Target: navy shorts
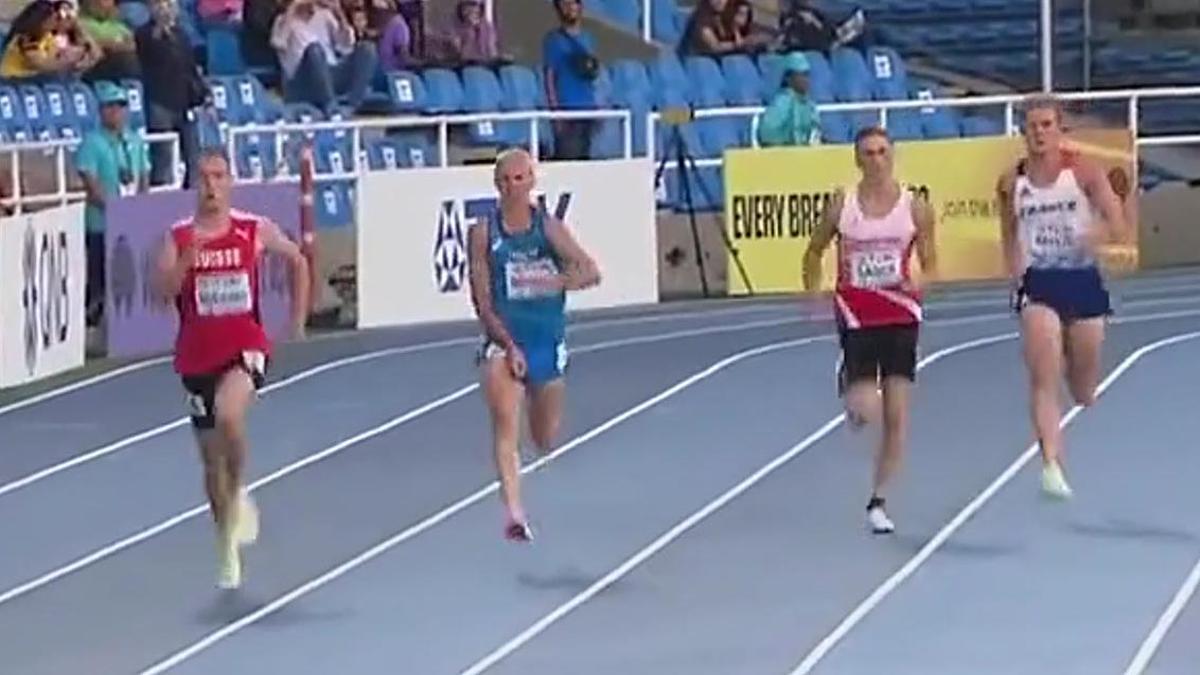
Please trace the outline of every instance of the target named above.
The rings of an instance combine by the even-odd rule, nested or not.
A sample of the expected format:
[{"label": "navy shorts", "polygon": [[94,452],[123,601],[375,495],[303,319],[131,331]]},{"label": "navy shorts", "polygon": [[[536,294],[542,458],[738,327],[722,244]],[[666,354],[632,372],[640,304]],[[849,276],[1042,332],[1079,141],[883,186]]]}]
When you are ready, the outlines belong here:
[{"label": "navy shorts", "polygon": [[216,393],[220,381],[229,370],[242,369],[250,375],[256,391],[262,388],[265,383],[265,375],[268,358],[261,352],[243,352],[240,357],[214,372],[201,375],[185,375],[181,377],[183,386],[188,394],[191,422],[193,427],[200,430],[214,429],[217,414]]},{"label": "navy shorts", "polygon": [[1022,278],[1021,286],[1018,290],[1014,309],[1018,311],[1029,303],[1036,303],[1053,309],[1063,323],[1111,315],[1112,311],[1109,296],[1099,271],[1096,267],[1072,269],[1027,269]]},{"label": "navy shorts", "polygon": [[[564,340],[540,340],[518,345],[524,354],[527,366],[526,375],[523,381],[526,385],[537,386],[557,380],[565,374],[568,363],[568,351]],[[504,348],[489,339],[485,338],[477,353],[477,363],[481,364],[488,359],[506,357]]]}]

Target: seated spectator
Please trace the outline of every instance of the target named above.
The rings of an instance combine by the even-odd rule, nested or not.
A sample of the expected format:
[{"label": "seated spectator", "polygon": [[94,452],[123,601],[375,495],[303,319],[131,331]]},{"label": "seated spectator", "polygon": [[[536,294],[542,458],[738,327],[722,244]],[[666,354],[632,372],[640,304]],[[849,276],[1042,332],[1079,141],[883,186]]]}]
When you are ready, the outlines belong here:
[{"label": "seated spectator", "polygon": [[767,50],[772,44],[772,35],[755,27],[753,5],[747,0],[733,0],[727,4],[726,10],[727,16],[726,20],[732,31],[735,42],[742,45],[742,50],[748,52],[757,52]]},{"label": "seated spectator", "polygon": [[794,52],[785,58],[782,86],[760,117],[758,129],[758,144],[765,147],[780,146],[803,146],[818,143],[820,138],[819,115],[815,102],[808,96],[808,81],[809,63],[804,53]]},{"label": "seated spectator", "polygon": [[493,25],[485,18],[483,3],[479,0],[458,0],[453,24],[448,32],[449,46],[452,51],[454,60],[461,64],[492,64],[510,60],[501,58],[498,45],[498,38]]},{"label": "seated spectator", "polygon": [[104,294],[105,224],[105,209],[109,200],[147,191],[150,166],[145,140],[137,133],[127,127],[127,97],[125,89],[109,81],[99,81],[94,85],[99,109],[100,126],[84,135],[76,154],[75,165],[84,182],[86,197],[85,213],[87,274],[86,303],[89,325],[96,325],[102,311]]},{"label": "seated spectator", "polygon": [[278,67],[277,53],[271,45],[271,33],[276,20],[286,4],[286,0],[244,0],[240,38],[241,50],[244,62],[249,66]]},{"label": "seated spectator", "polygon": [[422,60],[415,57],[413,49],[413,33],[407,19],[401,14],[391,0],[371,0],[371,5],[368,11],[369,24],[379,33],[378,44],[379,59],[381,70],[385,72],[408,69],[421,65]]},{"label": "seated spectator", "polygon": [[[178,10],[174,0],[150,0],[151,21],[136,31],[137,54],[143,66],[143,83],[146,101],[147,127],[152,132],[173,131],[179,135],[182,159],[188,172],[185,176],[185,186],[190,185],[190,176],[193,162],[198,153],[196,129],[188,120],[190,110],[206,103],[210,97],[210,92],[195,62],[191,47],[185,34],[177,22]],[[172,184],[174,171],[169,144],[159,142],[151,147],[153,172],[152,185]]]},{"label": "seated spectator", "polygon": [[132,30],[121,20],[115,0],[85,0],[83,15],[79,22],[85,33],[101,48],[101,59],[84,74],[84,79],[93,82],[104,80],[115,80],[140,77],[140,66],[137,58],[136,44]]},{"label": "seated spectator", "polygon": [[425,14],[424,0],[395,0],[395,6],[399,14],[404,18],[409,29],[411,38],[410,47],[411,54],[418,59],[426,59]]},{"label": "seated spectator", "polygon": [[828,53],[834,48],[854,44],[865,33],[865,17],[862,10],[857,10],[846,20],[840,24],[836,24],[828,18],[826,14],[816,7],[813,0],[787,0],[780,17],[780,31],[784,49],[791,51],[815,51]]},{"label": "seated spectator", "polygon": [[271,43],[278,52],[284,76],[284,87],[288,99],[308,102],[327,112],[331,112],[340,96],[345,96],[350,106],[356,109],[363,103],[375,73],[378,59],[373,45],[356,41],[353,28],[339,5],[333,0],[294,0],[276,19],[271,36]]},{"label": "seated spectator", "polygon": [[708,55],[717,56],[741,51],[742,44],[730,21],[731,16],[727,11],[728,0],[699,0],[685,28],[679,49],[683,55]]},{"label": "seated spectator", "polygon": [[50,2],[46,0],[36,0],[21,11],[14,19],[4,43],[3,56],[0,60],[0,78],[29,81],[39,81],[78,76],[95,64],[99,57],[99,48],[80,31],[74,17],[74,8],[69,2]]},{"label": "seated spectator", "polygon": [[[543,41],[543,62],[547,100],[551,109],[562,110],[594,109],[597,104],[595,83],[603,66],[595,54],[595,39],[582,27],[583,10],[581,0],[553,0],[560,22],[560,27],[547,33]],[[556,159],[571,160],[587,159],[590,155],[593,120],[553,120]]]},{"label": "seated spectator", "polygon": [[219,25],[242,25],[244,8],[243,0],[197,0],[196,11],[203,23]]}]

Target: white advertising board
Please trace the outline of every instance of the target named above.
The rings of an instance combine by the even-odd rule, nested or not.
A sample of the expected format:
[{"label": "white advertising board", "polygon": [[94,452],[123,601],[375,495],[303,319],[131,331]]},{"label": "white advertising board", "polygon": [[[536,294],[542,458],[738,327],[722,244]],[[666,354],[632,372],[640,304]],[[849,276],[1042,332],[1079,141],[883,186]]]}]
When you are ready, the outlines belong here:
[{"label": "white advertising board", "polygon": [[[369,173],[360,179],[358,195],[358,326],[365,328],[474,318],[467,269],[467,231],[476,218],[497,208],[492,166],[469,166]],[[538,165],[534,197],[544,199],[547,210],[560,216],[583,247],[597,260],[603,279],[599,287],[568,294],[568,310],[615,307],[658,302],[653,164],[647,159],[635,159]]]},{"label": "white advertising board", "polygon": [[71,205],[0,219],[0,387],[10,387],[30,383],[83,365],[85,356],[85,297],[86,271],[83,204]]}]

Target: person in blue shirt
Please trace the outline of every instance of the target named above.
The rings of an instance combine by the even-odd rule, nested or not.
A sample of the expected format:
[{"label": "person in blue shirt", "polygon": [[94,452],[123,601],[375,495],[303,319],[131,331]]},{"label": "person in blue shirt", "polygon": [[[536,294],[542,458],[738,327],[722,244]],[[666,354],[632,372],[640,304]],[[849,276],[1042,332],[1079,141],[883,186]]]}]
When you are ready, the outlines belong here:
[{"label": "person in blue shirt", "polygon": [[[584,110],[597,108],[596,84],[602,65],[596,56],[595,41],[592,35],[582,28],[583,11],[581,0],[554,0],[554,6],[559,16],[560,27],[547,33],[543,41],[543,63],[547,100],[552,110]],[[587,159],[590,154],[593,120],[555,120],[555,158],[560,160]]]},{"label": "person in blue shirt", "polygon": [[782,87],[774,96],[759,120],[758,133],[759,144],[764,147],[781,146],[803,146],[820,143],[820,119],[816,104],[808,94],[809,84],[808,75],[810,66],[806,56],[800,52],[793,52],[785,57]]},{"label": "person in blue shirt", "polygon": [[95,326],[103,309],[105,274],[105,209],[109,200],[148,191],[150,163],[146,141],[137,133],[127,127],[127,95],[124,88],[110,81],[97,81],[94,86],[99,108],[100,126],[84,135],[75,155],[75,167],[84,182],[86,194],[85,218],[86,234],[87,285],[85,293],[89,325]]},{"label": "person in blue shirt", "polygon": [[520,498],[520,410],[522,398],[528,394],[528,420],[533,440],[542,456],[551,449],[561,422],[565,386],[563,378],[567,364],[565,302],[566,292],[594,287],[601,281],[597,264],[576,241],[564,223],[530,200],[535,181],[533,158],[521,148],[502,152],[495,165],[495,183],[500,195],[498,209],[492,217],[479,219],[469,230],[468,258],[472,301],[485,335],[477,357],[493,430],[493,448],[506,514],[505,537],[513,541],[530,541],[533,535]]}]

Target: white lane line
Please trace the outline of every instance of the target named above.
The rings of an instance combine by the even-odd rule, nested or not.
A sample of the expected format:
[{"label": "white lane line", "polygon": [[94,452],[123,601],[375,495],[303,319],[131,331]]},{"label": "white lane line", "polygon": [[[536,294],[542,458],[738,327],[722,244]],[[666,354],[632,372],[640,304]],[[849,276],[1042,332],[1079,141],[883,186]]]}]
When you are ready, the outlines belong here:
[{"label": "white lane line", "polygon": [[[200,640],[142,671],[142,675],[161,673],[301,597],[316,590],[484,499],[498,489],[498,482],[493,482],[332,569],[285,594],[257,610],[209,634]],[[686,389],[745,359],[772,352],[822,341],[831,341],[833,336],[821,335],[806,338],[773,343],[735,353],[696,373],[602,423],[559,447],[544,457],[523,467],[520,473],[525,474],[537,470],[571,450]]]},{"label": "white lane line", "polygon": [[172,362],[170,357],[160,357],[153,359],[136,362],[75,382],[15,401],[0,408],[0,416],[89,387],[120,376],[165,363]]},{"label": "white lane line", "polygon": [[[0,594],[0,605],[36,590],[88,566],[120,552],[208,511],[206,505],[199,505],[83,556]],[[312,464],[327,458],[350,447],[385,433],[401,425],[468,395],[478,389],[478,383],[473,383],[336,444],[293,462],[247,486],[252,490],[268,485]],[[578,354],[658,341],[667,341],[690,336],[729,332],[757,327],[753,324],[742,324],[738,326],[719,326],[654,335],[641,336],[620,340],[614,340],[581,347],[572,351]],[[831,339],[826,334],[798,340],[798,344]],[[762,325],[773,325],[777,322],[762,322]]]},{"label": "white lane line", "polygon": [[1140,646],[1125,671],[1123,675],[1140,675],[1146,670],[1161,644],[1178,618],[1183,612],[1200,585],[1200,560],[1198,560],[1150,632]]},{"label": "white lane line", "polygon": [[[832,418],[818,429],[728,490],[681,521],[581,592],[546,615],[517,635],[484,657],[462,671],[460,675],[478,675],[501,661],[599,593],[620,579],[705,519],[754,486],[763,479],[820,441],[844,422],[845,413]],[[947,356],[1017,338],[1017,333],[1007,333],[966,341],[938,351],[921,360],[918,365],[918,371]]]},{"label": "white lane line", "polygon": [[[40,470],[0,486],[0,497],[70,469],[105,457],[128,447],[184,427],[189,424],[189,418],[181,417],[174,420],[123,438]],[[263,388],[261,393],[265,395],[282,388],[288,387],[323,373],[372,360],[442,348],[478,344],[479,337],[467,337],[442,340],[377,350],[329,361],[297,373]],[[698,336],[783,325],[802,322],[800,317],[742,323],[730,326],[717,326],[676,331],[664,335],[654,334],[605,343],[615,346],[649,343],[664,339]],[[572,328],[579,330],[582,326]]]},{"label": "white lane line", "polygon": [[[790,674],[803,675],[808,673],[870,612],[932,556],[954,533],[1006,484],[1033,458],[1038,454],[1038,445],[1035,441],[1017,459],[934,536],[920,551],[876,589],[863,601],[829,634],[814,647]],[[1106,390],[1145,355],[1158,349],[1200,336],[1200,332],[1191,332],[1168,337],[1143,346],[1124,359],[1098,386],[1097,397],[1102,396]],[[1065,428],[1083,409],[1075,405],[1060,420],[1060,428]]]}]

